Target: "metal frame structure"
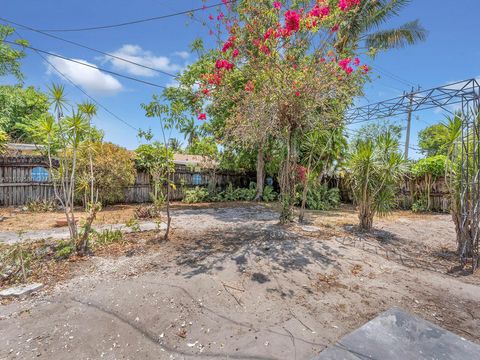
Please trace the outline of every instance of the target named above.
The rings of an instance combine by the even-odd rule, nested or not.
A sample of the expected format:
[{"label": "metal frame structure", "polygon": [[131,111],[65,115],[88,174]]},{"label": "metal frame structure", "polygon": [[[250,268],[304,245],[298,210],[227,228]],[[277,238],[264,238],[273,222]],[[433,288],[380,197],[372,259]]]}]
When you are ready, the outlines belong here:
[{"label": "metal frame structure", "polygon": [[351,109],[346,114],[346,123],[351,125],[383,118],[387,118],[417,111],[440,108],[452,114],[454,113],[449,107],[455,106],[461,111],[462,125],[462,133],[458,143],[459,160],[458,181],[457,187],[459,191],[458,208],[459,220],[457,226],[457,239],[459,243],[459,250],[461,258],[464,263],[471,259],[473,272],[480,266],[480,81],[476,79],[470,79],[426,90],[412,92],[396,98]]}]

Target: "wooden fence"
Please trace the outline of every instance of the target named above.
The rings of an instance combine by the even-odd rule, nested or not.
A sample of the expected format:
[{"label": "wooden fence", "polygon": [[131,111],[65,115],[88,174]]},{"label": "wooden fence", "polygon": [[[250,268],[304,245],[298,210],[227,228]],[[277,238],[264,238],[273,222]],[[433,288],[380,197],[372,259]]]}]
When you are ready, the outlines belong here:
[{"label": "wooden fence", "polygon": [[[398,207],[402,209],[411,209],[416,199],[422,196],[422,191],[425,187],[425,183],[423,179],[418,179],[414,180],[407,178],[405,179],[400,187],[397,199]],[[444,177],[440,177],[433,182],[430,189],[430,210],[434,212],[444,212],[446,213],[450,211],[451,200]],[[343,179],[336,182],[336,186],[339,186],[342,201],[347,202],[353,202],[353,198],[350,189]]]},{"label": "wooden fence", "polygon": [[[55,199],[53,186],[48,173],[48,159],[40,156],[9,156],[0,158],[0,206],[18,206],[25,205],[32,201]],[[247,187],[251,181],[255,181],[255,174],[246,174],[234,172],[214,171],[188,167],[184,165],[176,165],[176,171],[174,175],[174,182],[177,188],[171,192],[171,200],[179,200],[183,198],[185,189],[197,186],[206,186],[213,183],[220,187],[224,187],[230,183],[237,187]],[[138,172],[135,184],[125,189],[125,203],[142,203],[151,201],[150,195],[152,188],[149,175],[144,172]]]}]

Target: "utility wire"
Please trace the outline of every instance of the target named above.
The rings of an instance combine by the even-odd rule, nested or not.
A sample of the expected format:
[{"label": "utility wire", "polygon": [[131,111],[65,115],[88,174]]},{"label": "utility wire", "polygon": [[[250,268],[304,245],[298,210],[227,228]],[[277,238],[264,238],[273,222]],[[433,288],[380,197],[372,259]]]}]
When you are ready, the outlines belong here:
[{"label": "utility wire", "polygon": [[199,7],[170,14],[163,15],[149,18],[145,18],[116,24],[104,25],[89,27],[80,28],[60,29],[41,29],[41,31],[52,32],[75,32],[97,30],[105,29],[114,28],[132,25],[142,23],[165,19],[182,15],[184,15],[220,6],[225,5],[236,2],[238,0],[229,0],[227,1],[222,1],[221,3],[217,3],[213,5]]},{"label": "utility wire", "polygon": [[157,72],[174,78],[178,76],[174,74],[142,64],[138,63],[122,57],[109,53],[93,48],[89,46],[54,35],[41,30],[35,29],[29,26],[25,25],[0,17],[0,20],[13,25],[18,26],[27,30],[39,33],[46,36],[68,43],[91,51],[96,52],[109,57],[132,64],[137,66]]},{"label": "utility wire", "polygon": [[55,57],[84,66],[92,68],[119,77],[125,78],[129,80],[141,83],[147,85],[163,89],[167,89],[167,87],[162,85],[157,84],[136,78],[126,75],[121,74],[113,71],[102,68],[80,61],[73,59],[68,58],[64,56],[52,53],[29,45],[21,45],[17,43],[7,40],[3,40],[3,42],[7,43],[12,45],[19,46],[26,48],[45,54]]},{"label": "utility wire", "polygon": [[116,119],[123,123],[134,130],[139,131],[139,129],[129,123],[121,118],[110,110],[105,106],[90,95],[66,75],[62,72],[54,65],[43,55],[41,53],[34,50],[37,55],[39,56],[51,66],[55,71],[76,88],[80,91],[92,101]]}]

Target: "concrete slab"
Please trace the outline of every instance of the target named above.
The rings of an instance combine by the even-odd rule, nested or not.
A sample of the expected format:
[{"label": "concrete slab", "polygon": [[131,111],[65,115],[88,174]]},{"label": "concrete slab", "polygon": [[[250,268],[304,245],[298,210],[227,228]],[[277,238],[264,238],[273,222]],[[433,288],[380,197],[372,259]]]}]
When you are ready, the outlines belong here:
[{"label": "concrete slab", "polygon": [[20,297],[28,295],[36,291],[37,291],[43,287],[43,284],[39,283],[34,283],[30,284],[27,284],[9,288],[5,289],[2,291],[0,291],[0,296],[1,298],[12,297]]},{"label": "concrete slab", "polygon": [[389,310],[343,338],[332,347],[322,352],[315,360],[362,360],[366,359],[389,360],[400,360],[411,359],[420,360],[424,359],[433,360],[480,360],[480,346],[424,320],[407,313],[399,309],[394,308]]}]

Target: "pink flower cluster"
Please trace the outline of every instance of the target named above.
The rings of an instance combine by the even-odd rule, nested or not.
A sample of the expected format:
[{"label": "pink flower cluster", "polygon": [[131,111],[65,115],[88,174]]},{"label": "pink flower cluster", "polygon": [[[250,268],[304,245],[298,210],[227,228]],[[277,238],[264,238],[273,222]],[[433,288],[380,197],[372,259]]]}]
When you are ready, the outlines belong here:
[{"label": "pink flower cluster", "polygon": [[[354,70],[350,64],[352,63],[352,59],[350,58],[345,58],[345,59],[338,61],[338,65],[348,74],[351,74]],[[360,64],[360,59],[356,57],[353,61],[353,66],[358,67]],[[364,66],[361,66],[363,73],[368,73],[369,69],[367,65],[362,65]]]},{"label": "pink flower cluster", "polygon": [[361,1],[362,0],[339,0],[339,5],[338,3],[339,8],[343,11],[347,11],[356,6],[360,5]]},{"label": "pink flower cluster", "polygon": [[322,18],[328,16],[330,13],[330,8],[327,6],[320,7],[317,3],[307,15],[308,16],[316,17],[318,18]]},{"label": "pink flower cluster", "polygon": [[275,1],[273,4],[273,5],[276,10],[280,10],[282,8],[282,4],[278,1]]},{"label": "pink flower cluster", "polygon": [[297,11],[293,10],[288,10],[285,14],[285,29],[289,32],[295,32],[299,31],[300,27],[300,15]]},{"label": "pink flower cluster", "polygon": [[231,70],[233,70],[234,66],[234,64],[229,62],[230,61],[223,59],[219,59],[221,60],[217,60],[216,63],[215,67],[218,69],[222,69],[222,68],[228,71]]}]

